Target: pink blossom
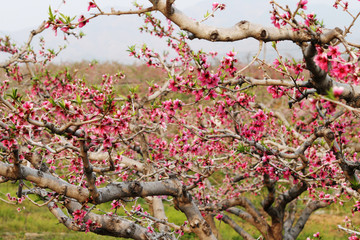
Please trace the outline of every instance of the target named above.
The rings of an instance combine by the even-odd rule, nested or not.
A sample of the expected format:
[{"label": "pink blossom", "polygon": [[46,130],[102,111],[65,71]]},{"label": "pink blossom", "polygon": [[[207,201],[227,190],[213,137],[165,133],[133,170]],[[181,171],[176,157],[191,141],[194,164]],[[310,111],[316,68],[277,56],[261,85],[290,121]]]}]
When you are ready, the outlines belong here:
[{"label": "pink blossom", "polygon": [[223,217],[223,214],[218,214],[215,218],[220,221]]},{"label": "pink blossom", "polygon": [[27,111],[33,109],[33,105],[35,105],[31,102],[28,101],[26,102],[21,106]]},{"label": "pink blossom", "polygon": [[272,23],[275,27],[280,28],[279,20],[280,20],[278,16],[276,16],[275,11],[271,16]]},{"label": "pink blossom", "polygon": [[263,111],[264,110],[259,109],[257,113],[251,117],[253,118],[260,121],[266,121],[268,117],[267,116]]},{"label": "pink blossom", "polygon": [[85,224],[86,226],[85,234],[86,233],[90,231],[90,228],[93,224],[92,220],[89,219]]},{"label": "pink blossom", "polygon": [[223,10],[225,9],[225,4],[219,4],[218,2],[214,2],[212,5],[212,9],[213,11],[218,8],[218,9]]},{"label": "pink blossom", "polygon": [[307,15],[305,21],[305,25],[309,27],[315,20],[314,18],[315,14],[313,13],[311,13]]},{"label": "pink blossom", "polygon": [[343,87],[339,87],[335,86],[334,88],[333,86],[333,92],[335,97],[340,97],[344,90],[344,88]]},{"label": "pink blossom", "polygon": [[274,67],[276,68],[280,67],[278,66],[281,65],[279,60],[277,59],[276,58],[273,62]]},{"label": "pink blossom", "polygon": [[[215,51],[210,51],[209,53],[213,58],[217,56],[218,53]],[[189,68],[190,70],[190,67]]]},{"label": "pink blossom", "polygon": [[121,201],[115,200],[111,203],[112,208],[111,206],[111,209],[116,209],[122,206],[123,205],[119,202]]},{"label": "pink blossom", "polygon": [[277,86],[269,86],[267,89],[268,92],[271,93],[273,98],[276,99],[274,98],[279,98],[283,96],[285,94],[284,89],[284,88],[280,86],[281,87]]},{"label": "pink blossom", "polygon": [[89,12],[91,8],[96,8],[97,7],[93,2],[89,2],[88,9]]},{"label": "pink blossom", "polygon": [[333,62],[332,66],[332,70],[331,73],[336,77],[340,79],[344,79],[350,72],[350,69],[348,65],[339,63],[340,62]]},{"label": "pink blossom", "polygon": [[208,94],[204,99],[206,100],[215,99],[217,96],[216,92],[214,90],[210,90]]},{"label": "pink blossom", "polygon": [[306,4],[308,3],[308,0],[300,0],[297,5],[298,5],[298,7],[303,9],[306,10],[307,8]]},{"label": "pink blossom", "polygon": [[78,20],[79,24],[80,29],[81,28],[85,26],[89,21],[90,20],[86,20],[84,16],[85,15],[81,15]]},{"label": "pink blossom", "polygon": [[337,46],[334,47],[330,45],[328,49],[330,50],[327,52],[327,55],[333,58],[336,58],[341,55],[340,50],[339,52],[339,47]]},{"label": "pink blossom", "polygon": [[231,51],[225,54],[230,57],[234,57],[236,54],[236,52]]},{"label": "pink blossom", "polygon": [[320,235],[320,233],[318,232],[312,235],[315,237],[319,237]]},{"label": "pink blossom", "polygon": [[67,31],[68,33],[69,27],[67,26],[65,26],[61,28],[62,31],[66,33]]},{"label": "pink blossom", "polygon": [[86,211],[82,210],[77,210],[73,212],[74,221],[78,224],[80,224],[83,220],[84,216],[86,215]]},{"label": "pink blossom", "polygon": [[328,71],[328,59],[326,54],[324,53],[320,54],[318,54],[314,59],[315,63],[322,69],[326,71],[327,69]]}]

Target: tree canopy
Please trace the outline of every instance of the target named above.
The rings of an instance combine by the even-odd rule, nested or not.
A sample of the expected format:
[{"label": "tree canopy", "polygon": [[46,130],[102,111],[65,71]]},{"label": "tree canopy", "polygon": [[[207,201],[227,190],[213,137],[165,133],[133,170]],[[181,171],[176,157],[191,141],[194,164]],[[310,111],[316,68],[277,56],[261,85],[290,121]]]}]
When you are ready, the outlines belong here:
[{"label": "tree canopy", "polygon": [[[72,230],[136,239],[176,239],[186,234],[194,234],[199,239],[221,239],[217,222],[224,222],[244,239],[297,239],[312,213],[331,204],[341,204],[349,199],[354,201],[353,213],[360,211],[359,144],[360,71],[359,67],[360,45],[347,40],[358,20],[360,13],[352,11],[350,3],[338,0],[329,3],[352,18],[347,26],[328,29],[316,14],[307,12],[308,0],[302,0],[288,6],[271,0],[272,12],[268,15],[272,26],[265,26],[243,20],[230,27],[206,25],[206,20],[220,11],[226,11],[226,5],[214,2],[202,19],[192,19],[176,8],[176,0],[150,0],[143,5],[134,3],[134,10],[122,9],[103,10],[101,1],[90,1],[82,15],[73,18],[49,7],[49,18],[31,32],[27,41],[21,46],[14,45],[9,37],[0,37],[0,50],[12,56],[0,65],[5,74],[0,87],[0,183],[15,182],[17,195],[0,199],[9,204],[20,204],[26,199],[36,205],[46,207],[60,223]],[[46,39],[40,39],[40,51],[33,49],[33,38],[47,30],[68,37],[83,37],[81,29],[95,19],[106,16],[117,17],[130,14],[137,15],[145,20],[140,30],[167,41],[167,45],[173,54],[161,54],[152,50],[151,46],[129,46],[128,53],[146,64],[149,68],[160,69],[159,77],[136,85],[124,86],[127,76],[121,71],[112,75],[104,73],[97,83],[91,83],[71,69],[52,71],[48,64],[62,51],[47,50]],[[243,63],[231,48],[225,57],[216,58],[217,52],[194,51],[189,44],[191,40],[235,42],[252,37],[259,42],[259,50],[249,63]],[[277,43],[287,41],[297,46],[302,55],[301,59],[288,59],[277,49]],[[269,62],[259,56],[266,42],[270,42],[278,57]],[[167,208],[175,208],[185,221],[169,221],[167,214]],[[340,227],[349,234],[349,239],[358,239],[356,230]],[[111,210],[102,210],[107,202]]]}]

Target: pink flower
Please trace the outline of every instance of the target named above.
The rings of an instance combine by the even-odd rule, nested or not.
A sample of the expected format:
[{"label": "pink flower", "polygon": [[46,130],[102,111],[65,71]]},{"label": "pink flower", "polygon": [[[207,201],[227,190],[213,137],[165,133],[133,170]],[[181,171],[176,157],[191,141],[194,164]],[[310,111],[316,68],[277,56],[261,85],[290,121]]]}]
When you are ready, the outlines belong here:
[{"label": "pink flower", "polygon": [[322,69],[326,71],[327,69],[328,71],[328,59],[326,54],[324,53],[320,54],[318,54],[314,59],[315,63]]},{"label": "pink flower", "polygon": [[300,2],[296,5],[300,6],[298,7],[301,8],[305,10],[307,9],[306,3],[307,5],[308,1],[309,0],[300,0]]},{"label": "pink flower", "polygon": [[212,9],[213,11],[218,8],[218,9],[223,10],[225,9],[225,4],[220,4],[217,2],[215,2],[212,4],[213,8]]},{"label": "pink flower", "polygon": [[305,25],[309,27],[311,24],[312,23],[313,23],[315,19],[314,18],[315,14],[314,16],[314,13],[310,13],[309,15],[308,13],[306,20],[305,21]]},{"label": "pink flower", "polygon": [[77,210],[73,212],[74,221],[78,224],[80,224],[83,220],[84,216],[86,215],[86,211],[82,210]]},{"label": "pink flower", "polygon": [[218,53],[215,51],[211,51],[208,53],[212,56],[210,57],[214,57],[213,58],[217,56]]},{"label": "pink flower", "polygon": [[86,223],[85,222],[86,228],[85,233],[89,232],[91,227],[93,224],[92,220],[89,219]]},{"label": "pink flower", "polygon": [[81,15],[79,19],[78,20],[80,29],[81,28],[86,25],[86,23],[90,22],[88,21],[90,20],[86,20],[84,16],[85,15]]},{"label": "pink flower", "polygon": [[112,143],[114,139],[111,137],[105,136],[103,144],[104,148],[107,149],[112,147]]},{"label": "pink flower", "polygon": [[207,100],[214,99],[218,96],[214,90],[210,90],[208,94],[204,99]]},{"label": "pink flower", "polygon": [[212,7],[213,10],[217,8],[219,4],[218,2],[215,2],[212,4],[213,8]]},{"label": "pink flower", "polygon": [[223,215],[222,214],[218,214],[215,218],[220,221],[223,217]]},{"label": "pink flower", "polygon": [[93,2],[89,2],[88,10],[89,12],[91,8],[96,8],[97,7]]},{"label": "pink flower", "polygon": [[279,20],[281,20],[277,17],[279,16],[276,16],[275,12],[273,13],[272,13],[271,17],[272,23],[276,28],[280,28]]},{"label": "pink flower", "polygon": [[257,113],[255,115],[251,116],[251,118],[261,121],[266,121],[268,119],[267,115],[262,111],[264,110],[259,109]]},{"label": "pink flower", "polygon": [[348,65],[342,64],[337,62],[333,62],[332,66],[333,68],[331,72],[334,76],[340,79],[342,79],[346,77],[349,73],[350,71],[350,67],[349,69]]},{"label": "pink flower", "polygon": [[230,57],[234,57],[236,54],[236,52],[231,51],[225,54],[228,55]]},{"label": "pink flower", "polygon": [[283,96],[285,94],[284,89],[284,88],[280,86],[281,87],[277,86],[269,86],[267,89],[268,92],[271,93],[273,98],[279,98]]},{"label": "pink flower", "polygon": [[123,205],[119,202],[121,201],[115,200],[111,203],[112,208],[111,206],[111,209],[116,209],[122,206]]},{"label": "pink flower", "polygon": [[61,28],[62,31],[66,33],[67,31],[68,33],[69,27],[65,26]]},{"label": "pink flower", "polygon": [[195,100],[196,102],[200,100],[203,96],[203,90],[201,89],[197,91],[195,89],[192,93],[194,96],[195,94],[196,99]]},{"label": "pink flower", "polygon": [[337,46],[334,47],[330,45],[328,49],[330,50],[327,52],[327,55],[333,57],[331,58],[335,58],[339,56],[340,54],[341,56],[340,50],[339,52],[339,47]]},{"label": "pink flower", "polygon": [[31,110],[33,107],[33,103],[29,102],[25,102],[22,106],[26,111]]},{"label": "pink flower", "polygon": [[343,87],[339,87],[335,86],[334,88],[333,86],[333,92],[335,97],[340,97],[344,90],[344,88]]}]

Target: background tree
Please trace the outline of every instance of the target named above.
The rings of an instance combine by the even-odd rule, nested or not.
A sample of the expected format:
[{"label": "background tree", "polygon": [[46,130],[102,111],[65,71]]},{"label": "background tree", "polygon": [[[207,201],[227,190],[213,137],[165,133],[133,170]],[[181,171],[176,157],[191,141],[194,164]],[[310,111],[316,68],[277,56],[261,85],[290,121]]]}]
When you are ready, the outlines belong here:
[{"label": "background tree", "polygon": [[[226,5],[215,3],[202,20],[193,20],[174,7],[174,0],[150,0],[147,7],[135,4],[136,10],[122,11],[114,9],[110,11],[103,10],[100,2],[89,2],[88,12],[75,19],[49,9],[49,19],[31,33],[25,45],[18,48],[7,38],[1,38],[1,50],[13,56],[0,66],[6,71],[6,79],[2,81],[0,98],[1,104],[1,155],[0,170],[1,182],[16,181],[18,187],[17,196],[8,195],[7,203],[21,203],[25,198],[37,205],[45,206],[64,226],[76,231],[90,231],[98,234],[137,239],[174,239],[185,233],[195,233],[199,239],[215,239],[221,236],[214,221],[222,221],[230,226],[244,239],[297,239],[312,212],[347,198],[359,199],[358,125],[359,89],[358,45],[345,40],[360,16],[351,12],[347,2],[336,0],[334,6],[347,12],[353,19],[346,28],[326,29],[313,13],[306,13],[307,1],[302,0],[293,6],[281,6],[275,1],[270,2],[273,8],[271,15],[273,27],[266,27],[246,21],[239,22],[230,28],[208,26],[203,23],[217,11],[226,9]],[[46,50],[43,39],[39,53],[32,50],[31,43],[34,36],[48,29],[79,37],[77,29],[91,23],[92,19],[109,15],[120,16],[125,14],[137,14],[144,17],[145,24],[141,30],[167,40],[168,46],[175,54],[162,56],[144,45],[139,49],[134,46],[129,47],[129,54],[145,61],[147,66],[162,69],[165,77],[155,82],[148,82],[148,89],[132,87],[124,97],[116,87],[126,76],[120,72],[114,75],[104,74],[99,85],[92,85],[68,69],[54,73],[50,72],[46,64],[59,53]],[[192,50],[187,41],[195,38],[213,41],[238,41],[248,38],[259,40],[259,52],[246,67],[238,62],[235,52],[231,51],[215,65],[211,58],[217,54]],[[287,59],[281,55],[271,64],[259,58],[264,42],[272,42],[277,53],[277,41],[291,41],[299,46],[304,58],[299,61]],[[181,225],[168,221],[163,203],[182,212],[188,220]],[[272,98],[288,100],[288,111],[283,111],[277,107]],[[112,212],[103,212],[101,204],[111,202]],[[251,224],[257,232],[246,232],[241,224]],[[261,78],[245,73],[261,68]],[[165,24],[153,15],[155,11],[168,19]],[[244,223],[234,220],[235,216],[243,219]],[[359,210],[357,201],[353,211]],[[35,197],[44,203],[35,202]],[[182,30],[178,35],[177,27]]]}]

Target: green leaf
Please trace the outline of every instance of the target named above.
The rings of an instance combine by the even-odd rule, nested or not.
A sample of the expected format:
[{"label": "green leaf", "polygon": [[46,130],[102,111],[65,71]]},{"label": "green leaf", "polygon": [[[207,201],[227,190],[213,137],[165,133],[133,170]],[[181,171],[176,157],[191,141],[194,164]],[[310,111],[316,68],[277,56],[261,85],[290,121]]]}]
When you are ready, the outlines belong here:
[{"label": "green leaf", "polygon": [[274,41],[272,42],[272,46],[275,50],[277,45],[276,41]]},{"label": "green leaf", "polygon": [[82,102],[82,100],[80,96],[81,95],[76,94],[76,101],[80,106]]},{"label": "green leaf", "polygon": [[55,17],[52,12],[51,7],[50,5],[49,7],[49,21],[51,22],[55,20]]},{"label": "green leaf", "polygon": [[49,98],[49,102],[55,107],[57,105],[53,98]]},{"label": "green leaf", "polygon": [[65,20],[61,22],[65,23],[69,23],[66,21],[70,18],[69,17],[64,15],[65,14],[60,13],[61,18],[59,18]]},{"label": "green leaf", "polygon": [[58,102],[60,103],[58,103],[61,108],[66,109],[64,100],[62,99],[63,100]]},{"label": "green leaf", "polygon": [[208,10],[204,16],[204,18],[207,18],[210,14]]},{"label": "green leaf", "polygon": [[53,49],[47,49],[47,50],[50,54],[55,55],[55,50]]},{"label": "green leaf", "polygon": [[126,51],[131,52],[135,52],[136,45],[130,45],[132,46],[128,46],[128,50]]},{"label": "green leaf", "polygon": [[327,91],[327,95],[326,95],[329,99],[334,100],[336,100],[336,96],[335,98],[332,87],[331,89]]},{"label": "green leaf", "polygon": [[60,17],[59,16],[59,20],[63,23],[66,23],[66,20],[64,18]]}]

